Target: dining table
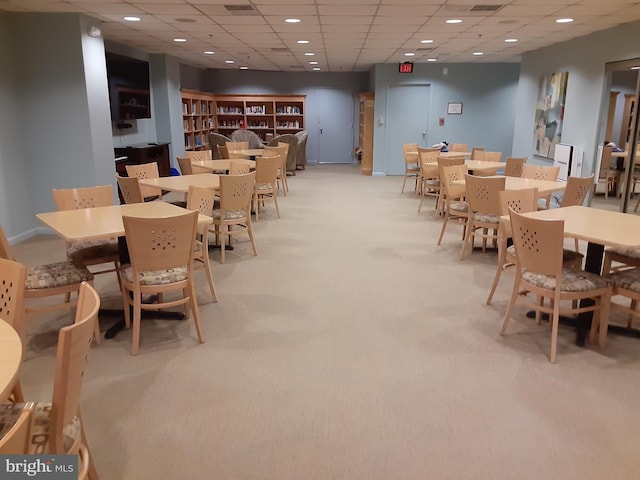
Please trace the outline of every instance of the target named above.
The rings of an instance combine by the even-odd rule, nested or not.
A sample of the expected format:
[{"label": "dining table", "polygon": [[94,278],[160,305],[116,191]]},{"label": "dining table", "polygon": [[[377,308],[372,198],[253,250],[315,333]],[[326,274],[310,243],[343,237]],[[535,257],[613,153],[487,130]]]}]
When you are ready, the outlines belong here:
[{"label": "dining table", "polygon": [[[150,218],[159,218],[184,214],[187,210],[179,206],[162,201],[116,205],[41,213],[36,215],[37,219],[46,225],[65,241],[74,243],[81,241],[108,239],[117,237],[120,245],[121,263],[126,263],[128,256],[125,238],[125,232],[122,217],[127,216]],[[164,312],[156,311],[149,314],[157,318],[164,318],[175,319],[184,317],[180,312],[168,311]],[[206,215],[198,214],[198,231],[206,230],[212,222],[212,218]],[[106,331],[105,338],[113,338],[124,326],[124,320],[122,319]],[[124,313],[120,310],[108,310],[100,309],[100,315],[104,316],[121,315]],[[162,177],[166,178],[182,178],[180,177]],[[217,175],[205,174],[217,177]]]},{"label": "dining table", "polygon": [[0,318],[0,402],[5,401],[10,395],[14,386],[17,382],[19,369],[22,361],[23,351],[23,346],[19,335],[13,327],[7,322]]},{"label": "dining table", "polygon": [[[506,176],[505,179],[505,190],[513,190],[529,188],[537,188],[539,196],[547,195],[557,191],[563,191],[566,187],[566,182],[558,181],[543,180],[527,178]],[[452,181],[454,185],[465,185],[465,179]],[[490,162],[482,162],[486,164]]]},{"label": "dining table", "polygon": [[[588,242],[584,270],[601,275],[602,273],[602,263],[605,246],[623,249],[630,248],[640,248],[640,216],[614,211],[582,206],[570,206],[537,211],[523,214],[533,218],[549,220],[564,220],[564,236]],[[590,327],[592,312],[587,312],[579,315],[576,321],[577,330],[576,345],[584,346],[586,335]],[[613,332],[638,336],[640,332],[636,330],[610,325],[608,330]]]},{"label": "dining table", "polygon": [[248,159],[255,160],[255,158],[263,155],[264,151],[264,149],[263,149],[257,148],[259,149],[247,149],[229,150],[229,153],[232,153],[242,155],[248,157]]},{"label": "dining table", "polygon": [[138,183],[142,186],[146,186],[159,188],[165,191],[170,191],[174,192],[187,193],[190,186],[201,187],[215,189],[219,189],[219,175],[211,173],[201,173],[199,174],[185,175],[140,179]]},{"label": "dining table", "polygon": [[254,160],[242,159],[219,159],[217,160],[211,160],[193,161],[192,164],[193,165],[207,169],[211,172],[222,171],[229,171],[231,162],[238,162],[243,164],[249,166],[250,169],[255,169],[256,162]]}]

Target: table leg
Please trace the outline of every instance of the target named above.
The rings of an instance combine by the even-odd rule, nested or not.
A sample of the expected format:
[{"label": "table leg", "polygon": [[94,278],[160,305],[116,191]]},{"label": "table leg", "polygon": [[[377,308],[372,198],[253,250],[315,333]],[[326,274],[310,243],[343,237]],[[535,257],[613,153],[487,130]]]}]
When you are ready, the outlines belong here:
[{"label": "table leg", "polygon": [[[587,251],[584,270],[596,274],[601,275],[602,263],[605,246],[589,242],[587,247]],[[585,340],[590,328],[593,315],[593,312],[585,312],[580,314],[579,314],[576,322],[577,324],[576,345],[581,346],[585,346]],[[596,302],[591,299],[585,299],[580,302],[582,306],[593,306]]]}]

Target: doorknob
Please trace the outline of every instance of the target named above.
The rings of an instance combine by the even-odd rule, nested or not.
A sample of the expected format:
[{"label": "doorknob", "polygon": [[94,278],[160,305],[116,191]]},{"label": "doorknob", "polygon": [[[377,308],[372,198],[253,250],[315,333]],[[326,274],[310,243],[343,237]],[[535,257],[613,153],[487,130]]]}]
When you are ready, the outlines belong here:
[{"label": "doorknob", "polygon": [[423,137],[427,136],[426,135],[426,131],[423,131],[422,134]]},{"label": "doorknob", "polygon": [[320,128],[320,134],[324,133],[323,132],[323,128]]}]

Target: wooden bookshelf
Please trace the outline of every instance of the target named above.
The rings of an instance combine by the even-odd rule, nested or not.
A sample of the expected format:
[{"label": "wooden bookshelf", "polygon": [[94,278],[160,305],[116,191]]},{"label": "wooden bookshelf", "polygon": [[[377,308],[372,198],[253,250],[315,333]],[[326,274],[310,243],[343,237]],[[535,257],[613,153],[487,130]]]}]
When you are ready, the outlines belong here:
[{"label": "wooden bookshelf", "polygon": [[373,133],[374,111],[374,92],[359,93],[359,144],[357,153],[363,175],[372,175],[373,155]]},{"label": "wooden bookshelf", "polygon": [[209,133],[214,132],[229,136],[234,130],[243,128],[253,131],[266,143],[272,138],[279,135],[305,130],[305,95],[247,95],[215,94],[182,89],[183,123],[185,142],[185,150],[193,150],[207,147]]}]

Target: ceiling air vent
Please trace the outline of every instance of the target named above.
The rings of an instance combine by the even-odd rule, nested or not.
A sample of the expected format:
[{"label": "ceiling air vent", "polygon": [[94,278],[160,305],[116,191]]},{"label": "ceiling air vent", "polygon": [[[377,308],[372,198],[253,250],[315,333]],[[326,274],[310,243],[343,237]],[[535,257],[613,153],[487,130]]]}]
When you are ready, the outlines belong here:
[{"label": "ceiling air vent", "polygon": [[256,10],[252,6],[247,4],[248,5],[224,5],[224,8],[229,12],[233,14],[240,15],[250,15],[257,14]]},{"label": "ceiling air vent", "polygon": [[473,12],[493,12],[497,11],[503,7],[503,5],[475,5],[468,11]]}]

